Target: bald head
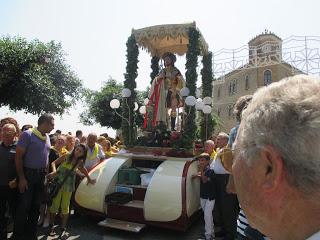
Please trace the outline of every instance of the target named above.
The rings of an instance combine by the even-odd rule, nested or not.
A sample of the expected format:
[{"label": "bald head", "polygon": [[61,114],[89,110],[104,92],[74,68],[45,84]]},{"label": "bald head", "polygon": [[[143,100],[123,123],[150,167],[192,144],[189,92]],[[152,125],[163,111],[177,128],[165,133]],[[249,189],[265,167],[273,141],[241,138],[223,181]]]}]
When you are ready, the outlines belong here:
[{"label": "bald head", "polygon": [[210,140],[207,140],[204,145],[204,149],[205,153],[209,154],[210,156],[215,148],[215,144],[214,141]]}]

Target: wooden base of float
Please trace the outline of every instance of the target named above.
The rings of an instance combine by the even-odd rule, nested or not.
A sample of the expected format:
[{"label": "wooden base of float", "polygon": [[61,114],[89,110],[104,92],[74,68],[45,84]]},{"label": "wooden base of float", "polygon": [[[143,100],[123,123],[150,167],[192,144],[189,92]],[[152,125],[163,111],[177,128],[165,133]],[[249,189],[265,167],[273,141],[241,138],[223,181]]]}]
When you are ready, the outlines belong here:
[{"label": "wooden base of float", "polygon": [[[192,157],[186,158],[169,157],[161,154],[155,156],[154,151],[168,152],[172,148],[156,148],[137,147],[128,149],[127,153],[117,155],[108,159],[91,170],[89,175],[98,181],[95,185],[87,185],[85,181],[81,182],[76,192],[75,197],[76,204],[86,212],[91,212],[95,215],[103,215],[108,218],[99,225],[131,231],[135,231],[144,225],[149,225],[181,231],[186,231],[190,226],[200,215],[200,192],[199,180],[191,177],[197,173],[197,164]],[[136,185],[127,185],[118,183],[118,170],[123,167],[135,167],[143,169],[153,168],[154,173],[148,186]],[[126,204],[111,204],[104,201],[106,195],[114,192],[117,186],[132,188],[133,201]],[[125,226],[129,226],[127,230]]]}]

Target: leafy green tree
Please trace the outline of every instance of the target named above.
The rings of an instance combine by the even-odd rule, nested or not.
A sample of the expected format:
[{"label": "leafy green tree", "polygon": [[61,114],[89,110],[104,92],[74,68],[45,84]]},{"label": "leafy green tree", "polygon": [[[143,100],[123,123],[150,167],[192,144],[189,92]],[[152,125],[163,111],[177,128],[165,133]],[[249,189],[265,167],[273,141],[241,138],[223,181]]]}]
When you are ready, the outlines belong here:
[{"label": "leafy green tree", "polygon": [[[119,99],[120,103],[123,104],[122,101],[121,92],[124,87],[114,79],[111,76],[104,84],[100,91],[93,91],[87,90],[85,99],[88,109],[80,114],[80,121],[86,125],[91,125],[95,123],[99,123],[102,126],[110,127],[114,129],[118,129],[121,128],[121,123],[122,119],[115,112],[110,106],[110,101],[115,98]],[[144,91],[137,91],[137,97],[138,105],[140,106],[143,104],[143,100],[147,97],[147,93]],[[143,122],[143,118],[141,114],[137,114],[136,122],[137,126],[142,126]],[[122,113],[120,108],[117,110],[119,114],[123,114]]]},{"label": "leafy green tree", "polygon": [[121,123],[122,119],[118,116],[110,106],[110,101],[115,98],[121,100],[121,90],[123,89],[123,85],[118,82],[110,77],[104,84],[100,91],[93,91],[87,90],[86,97],[86,104],[89,108],[87,110],[80,114],[80,121],[86,125],[90,125],[95,123],[99,123],[102,126],[110,127],[114,129],[118,129],[121,127]]},{"label": "leafy green tree", "polygon": [[46,43],[40,42],[39,40],[27,41],[26,39],[18,37],[14,38],[6,37],[0,38],[0,106],[7,106],[13,110],[23,110],[35,114],[40,114],[44,112],[59,114],[63,114],[65,110],[74,104],[79,95],[82,91],[82,83],[66,63],[64,54],[61,44],[53,41]]}]

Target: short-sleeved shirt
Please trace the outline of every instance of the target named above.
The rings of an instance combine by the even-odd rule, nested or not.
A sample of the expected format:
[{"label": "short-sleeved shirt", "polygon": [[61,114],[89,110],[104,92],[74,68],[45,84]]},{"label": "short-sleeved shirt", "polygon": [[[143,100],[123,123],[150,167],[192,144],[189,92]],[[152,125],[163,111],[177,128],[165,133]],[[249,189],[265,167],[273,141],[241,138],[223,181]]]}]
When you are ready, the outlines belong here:
[{"label": "short-sleeved shirt", "polygon": [[17,146],[25,149],[26,150],[23,158],[23,166],[29,168],[35,169],[46,168],[48,164],[48,158],[51,146],[49,136],[47,135],[45,141],[40,139],[34,134],[33,135],[32,130],[27,130],[22,133],[19,140],[17,144]]},{"label": "short-sleeved shirt", "polygon": [[15,141],[12,145],[8,146],[5,146],[2,142],[0,145],[0,186],[8,186],[9,181],[13,180],[16,176],[15,161],[16,146],[16,142]]},{"label": "short-sleeved shirt", "polygon": [[216,198],[216,193],[214,180],[215,176],[214,172],[208,165],[204,171],[204,175],[209,178],[207,182],[204,183],[200,178],[200,198],[206,199],[213,200]]},{"label": "short-sleeved shirt", "polygon": [[[100,159],[104,159],[105,157],[105,155],[101,146],[102,145],[100,145],[96,143],[95,147],[92,149],[91,150],[88,146],[87,155],[87,157],[85,163],[85,168],[90,169],[95,165],[99,163]],[[96,146],[98,148],[96,153],[95,154],[95,150]]]},{"label": "short-sleeved shirt", "polygon": [[239,127],[239,123],[237,123],[237,125],[230,130],[228,144],[231,148],[236,138],[238,129]]}]

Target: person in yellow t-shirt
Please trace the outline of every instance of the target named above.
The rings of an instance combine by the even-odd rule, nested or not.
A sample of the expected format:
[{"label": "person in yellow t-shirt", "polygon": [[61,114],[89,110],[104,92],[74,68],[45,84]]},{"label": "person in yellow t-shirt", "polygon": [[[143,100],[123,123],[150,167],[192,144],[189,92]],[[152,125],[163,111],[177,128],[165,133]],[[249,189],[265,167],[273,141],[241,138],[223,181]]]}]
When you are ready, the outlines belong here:
[{"label": "person in yellow t-shirt", "polygon": [[117,150],[115,149],[111,146],[111,142],[109,140],[102,136],[99,136],[97,140],[97,143],[101,145],[103,149],[103,151],[105,155],[106,159],[113,156],[116,152],[117,154]]}]

